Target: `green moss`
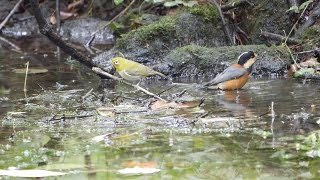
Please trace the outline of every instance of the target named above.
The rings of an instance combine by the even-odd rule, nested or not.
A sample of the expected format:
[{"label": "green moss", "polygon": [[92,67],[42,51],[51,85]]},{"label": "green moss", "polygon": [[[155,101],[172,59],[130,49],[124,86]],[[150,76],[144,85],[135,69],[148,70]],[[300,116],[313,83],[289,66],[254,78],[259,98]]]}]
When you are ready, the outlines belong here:
[{"label": "green moss", "polygon": [[319,37],[320,34],[319,29],[311,27],[307,29],[306,29],[302,35],[303,36],[301,36],[303,40],[308,40],[316,38],[314,37]]},{"label": "green moss", "polygon": [[164,17],[159,21],[146,26],[143,26],[136,30],[134,30],[126,34],[122,35],[122,36],[117,42],[117,46],[120,48],[125,49],[125,46],[126,48],[128,42],[132,41],[139,42],[146,42],[151,40],[156,37],[161,37],[165,38],[170,36],[171,37],[172,37],[172,33],[175,33],[175,27],[174,29],[175,21],[175,17]]},{"label": "green moss", "polygon": [[194,15],[203,17],[206,21],[215,22],[217,20],[218,14],[217,10],[214,6],[210,5],[203,5],[199,6],[194,6],[191,8],[189,8],[189,12]]},{"label": "green moss", "polygon": [[[171,59],[175,59],[176,63],[195,61],[190,63],[195,63],[201,66],[202,65],[207,66],[211,63],[216,61],[220,61],[221,59],[230,60],[234,60],[234,62],[241,52],[249,51],[253,51],[257,53],[259,58],[264,57],[279,57],[285,59],[290,56],[284,47],[278,46],[272,47],[268,47],[264,45],[257,45],[235,46],[225,46],[214,48],[208,48],[196,45],[188,45],[181,48],[178,48],[172,52],[169,56],[171,56]],[[190,53],[193,56],[190,60]],[[268,59],[273,59],[271,58],[265,58]]]}]

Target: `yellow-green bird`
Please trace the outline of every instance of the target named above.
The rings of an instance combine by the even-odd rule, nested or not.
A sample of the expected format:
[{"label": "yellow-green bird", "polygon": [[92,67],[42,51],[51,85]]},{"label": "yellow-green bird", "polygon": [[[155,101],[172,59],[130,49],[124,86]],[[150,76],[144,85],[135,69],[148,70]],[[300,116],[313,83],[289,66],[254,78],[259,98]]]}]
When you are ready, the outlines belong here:
[{"label": "yellow-green bird", "polygon": [[128,81],[132,81],[134,82],[139,81],[143,78],[148,76],[157,75],[158,75],[165,78],[166,77],[165,75],[150,68],[146,66],[136,62],[120,57],[116,57],[111,60],[111,61],[116,70],[122,78]]}]

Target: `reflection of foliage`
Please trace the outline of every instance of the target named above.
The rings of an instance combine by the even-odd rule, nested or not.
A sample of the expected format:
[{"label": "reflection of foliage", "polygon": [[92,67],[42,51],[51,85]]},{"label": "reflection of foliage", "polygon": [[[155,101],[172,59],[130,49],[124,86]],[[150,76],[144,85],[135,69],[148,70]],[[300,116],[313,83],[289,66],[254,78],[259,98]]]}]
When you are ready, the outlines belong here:
[{"label": "reflection of foliage", "polygon": [[294,143],[292,145],[288,144],[289,149],[282,148],[275,152],[271,157],[279,160],[296,161],[298,157],[300,159],[306,160],[306,158],[313,158],[309,160],[312,161],[314,160],[312,159],[316,159],[320,157],[320,131],[316,131],[311,133],[307,136],[298,136],[294,137],[280,138],[287,143],[291,141]]}]

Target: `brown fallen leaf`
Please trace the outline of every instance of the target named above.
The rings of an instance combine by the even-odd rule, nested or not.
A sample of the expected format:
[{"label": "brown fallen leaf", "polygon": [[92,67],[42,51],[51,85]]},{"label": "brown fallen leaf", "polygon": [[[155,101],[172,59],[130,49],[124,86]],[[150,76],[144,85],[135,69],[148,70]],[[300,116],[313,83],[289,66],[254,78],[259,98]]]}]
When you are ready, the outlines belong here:
[{"label": "brown fallen leaf", "polygon": [[195,107],[199,105],[199,102],[195,101],[179,103],[172,101],[170,102],[162,100],[158,100],[154,102],[148,107],[153,110],[164,109],[173,108],[171,109],[178,108],[190,108]]},{"label": "brown fallen leaf", "polygon": [[69,10],[67,11],[72,11],[72,9],[74,9],[80,6],[83,6],[84,4],[84,0],[78,0],[80,1],[76,1],[68,5],[67,9]]},{"label": "brown fallen leaf", "polygon": [[115,108],[113,107],[100,107],[95,110],[97,111],[99,115],[106,117],[114,117],[116,113],[115,110]]},{"label": "brown fallen leaf", "polygon": [[[61,21],[63,21],[69,19],[69,18],[78,16],[78,14],[76,13],[61,11],[60,10]],[[57,23],[56,16],[55,12],[51,14],[50,19],[50,23],[54,25],[55,24]]]},{"label": "brown fallen leaf", "polygon": [[135,167],[133,168],[126,168],[118,170],[117,172],[121,174],[130,175],[146,174],[151,174],[155,173],[160,172],[160,169],[156,168],[143,168]]},{"label": "brown fallen leaf", "polygon": [[128,162],[124,162],[123,165],[124,167],[129,168],[139,167],[142,168],[154,168],[158,165],[157,164],[156,162],[149,161],[151,162],[147,162],[131,161],[126,161]]}]

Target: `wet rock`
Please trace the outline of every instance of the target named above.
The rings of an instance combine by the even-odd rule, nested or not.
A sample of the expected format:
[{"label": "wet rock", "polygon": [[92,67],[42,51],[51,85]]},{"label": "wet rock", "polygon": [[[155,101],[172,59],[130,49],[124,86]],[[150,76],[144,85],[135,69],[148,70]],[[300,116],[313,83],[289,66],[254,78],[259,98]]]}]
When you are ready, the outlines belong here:
[{"label": "wet rock", "polygon": [[[2,30],[2,34],[6,36],[13,37],[17,37],[15,38],[21,37],[32,36],[36,35],[40,33],[38,27],[38,25],[34,17],[28,11],[24,11],[24,12],[15,13],[11,19],[11,21],[7,23],[7,24]],[[50,14],[50,3],[42,3],[39,5],[42,13],[45,18],[49,18]]]},{"label": "wet rock", "polygon": [[112,49],[99,55],[92,60],[98,66],[113,74],[114,70],[110,62],[112,58],[120,53],[129,59],[154,67],[154,69],[173,77],[203,77],[216,75],[232,63],[236,61],[238,56],[243,52],[251,50],[256,52],[259,56],[254,68],[253,74],[260,75],[269,75],[271,74],[282,75],[286,70],[290,60],[290,57],[285,48],[277,47],[269,47],[262,45],[238,46],[229,46],[225,36],[218,16],[214,8],[210,6],[210,12],[205,9],[193,9],[176,15],[171,17],[165,17],[158,21],[149,25],[141,27],[122,36],[117,42],[116,46]]},{"label": "wet rock", "polygon": [[[68,20],[61,24],[61,30],[60,34],[61,34],[63,38],[69,40],[73,42],[85,44],[91,37],[90,36],[97,30],[107,24],[107,21],[103,21],[98,19],[90,18],[77,18],[73,20]],[[28,37],[38,35],[40,34],[37,23],[34,17],[27,11],[22,13],[18,13],[14,15],[13,19],[15,19],[11,26],[7,25],[2,31],[2,34],[6,36],[19,38],[20,37]],[[104,28],[97,32],[94,40],[91,44],[113,44],[115,39],[112,31],[107,28]],[[50,7],[53,5],[49,3],[41,3],[40,8],[44,17],[48,23],[51,13]],[[2,11],[6,12],[5,10]]]},{"label": "wet rock", "polygon": [[139,28],[123,35],[122,38],[118,39],[115,48],[112,49],[99,55],[93,59],[94,63],[97,64],[106,69],[113,69],[110,63],[110,59],[120,52],[127,58],[151,66],[163,62],[163,58],[172,50],[176,48],[191,44],[191,43],[208,47],[216,47],[223,46],[228,44],[227,40],[223,32],[222,24],[221,24],[215,8],[211,6],[208,6],[202,10],[198,9],[195,9],[172,16],[163,18],[157,22]]},{"label": "wet rock", "polygon": [[[93,33],[99,29],[107,24],[107,21],[103,21],[98,19],[90,18],[84,18],[82,19],[78,19],[66,21],[62,26],[61,29],[61,33],[62,37],[67,39],[73,42],[75,42],[83,44],[87,43]],[[94,41],[91,43],[96,44],[113,44],[115,39],[113,34],[111,30],[110,30],[106,27],[97,32]]]},{"label": "wet rock", "polygon": [[279,47],[268,47],[264,45],[231,46],[226,46],[222,47],[212,48],[203,47],[195,45],[191,45],[180,48],[178,48],[172,51],[164,58],[165,62],[158,65],[154,68],[164,73],[169,74],[174,77],[200,77],[213,76],[222,71],[231,64],[236,62],[238,57],[242,52],[249,51],[254,51],[258,56],[257,61],[253,68],[253,74],[259,75],[282,74],[287,71],[287,67],[290,62],[290,56],[287,51],[283,48]]},{"label": "wet rock", "polygon": [[[231,46],[227,46],[211,48],[204,47],[196,45],[189,45],[179,48],[177,48],[168,53],[159,64],[153,66],[154,69],[167,75],[174,77],[208,77],[213,76],[222,71],[231,64],[236,62],[239,55],[243,52],[251,50],[255,52],[258,56],[257,61],[253,67],[253,75],[259,75],[270,76],[272,75],[281,76],[285,74],[290,63],[290,56],[286,49],[281,47],[268,47],[264,45]],[[112,50],[102,54],[97,58],[103,59],[105,63],[103,64],[98,64],[98,66],[103,67],[107,71],[113,73],[114,69],[108,60],[116,55],[115,50]],[[100,61],[96,61],[97,62],[103,63]],[[152,62],[152,59],[148,60]]]},{"label": "wet rock", "polygon": [[2,20],[6,18],[6,17],[13,8],[15,4],[15,2],[6,0],[0,0],[1,5],[0,8],[0,20]]}]

